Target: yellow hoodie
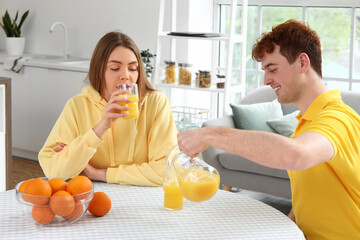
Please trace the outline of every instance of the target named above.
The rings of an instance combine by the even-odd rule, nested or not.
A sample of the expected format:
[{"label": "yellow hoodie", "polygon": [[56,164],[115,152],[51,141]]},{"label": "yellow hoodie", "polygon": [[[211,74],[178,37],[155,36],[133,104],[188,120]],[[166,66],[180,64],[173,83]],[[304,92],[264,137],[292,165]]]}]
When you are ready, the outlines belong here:
[{"label": "yellow hoodie", "polygon": [[[68,101],[53,128],[38,156],[40,164],[46,176],[54,176],[73,177],[79,175],[88,163],[93,167],[101,169],[107,168],[107,182],[131,185],[152,186],[160,186],[162,182],[163,171],[166,167],[165,156],[169,149],[177,143],[177,132],[168,101],[165,95],[158,91],[151,92],[144,97],[140,105],[140,114],[138,119],[132,120],[117,119],[105,133],[102,140],[98,138],[92,129],[101,121],[106,102],[92,86],[83,87],[82,92]],[[56,152],[52,149],[62,143],[67,145],[61,152]]]}]

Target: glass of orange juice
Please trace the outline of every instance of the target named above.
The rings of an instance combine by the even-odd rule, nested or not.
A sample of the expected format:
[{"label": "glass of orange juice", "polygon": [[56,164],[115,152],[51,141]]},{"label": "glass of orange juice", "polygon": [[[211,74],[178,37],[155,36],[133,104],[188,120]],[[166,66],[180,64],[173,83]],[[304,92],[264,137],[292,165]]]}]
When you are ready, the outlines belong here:
[{"label": "glass of orange juice", "polygon": [[177,176],[175,170],[173,169],[168,169],[164,171],[163,178],[164,201],[164,208],[170,210],[178,210],[182,209],[183,205],[183,197],[180,188],[180,186],[177,180]]},{"label": "glass of orange juice", "polygon": [[137,119],[139,115],[138,100],[139,102],[138,92],[138,88],[137,84],[133,83],[135,84],[124,84],[120,85],[118,89],[121,90],[128,90],[128,92],[129,93],[122,95],[122,96],[133,101],[128,103],[123,102],[119,102],[121,106],[125,106],[131,108],[127,111],[121,111],[121,113],[127,113],[129,114],[122,119],[127,119],[125,120],[133,119]]}]

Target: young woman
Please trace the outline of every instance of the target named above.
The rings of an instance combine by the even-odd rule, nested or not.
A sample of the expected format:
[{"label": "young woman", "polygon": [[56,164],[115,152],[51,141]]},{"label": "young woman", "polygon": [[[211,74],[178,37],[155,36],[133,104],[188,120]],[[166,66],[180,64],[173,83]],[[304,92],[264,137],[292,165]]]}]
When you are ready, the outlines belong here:
[{"label": "young woman", "polygon": [[[177,143],[177,132],[170,107],[166,96],[152,87],[146,77],[139,50],[133,40],[121,32],[109,32],[100,39],[93,53],[88,74],[89,86],[84,87],[81,93],[72,98],[68,101],[39,154],[39,161],[46,176],[59,176],[72,177],[82,174],[94,180],[120,184],[150,186],[158,186],[162,184],[163,171],[166,167],[165,156],[168,150]],[[127,115],[120,112],[129,109],[118,103],[131,101],[122,96],[127,90],[118,90],[119,85],[137,83],[139,91],[139,115],[138,119],[126,120],[122,118]]]}]

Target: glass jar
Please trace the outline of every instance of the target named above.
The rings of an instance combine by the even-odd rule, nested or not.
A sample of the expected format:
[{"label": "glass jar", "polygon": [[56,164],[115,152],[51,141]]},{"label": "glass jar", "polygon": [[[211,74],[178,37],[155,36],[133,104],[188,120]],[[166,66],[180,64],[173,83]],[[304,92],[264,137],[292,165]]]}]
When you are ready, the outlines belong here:
[{"label": "glass jar", "polygon": [[202,88],[210,88],[211,86],[211,76],[210,71],[199,71],[199,87]]},{"label": "glass jar", "polygon": [[187,85],[191,85],[192,83],[192,64],[186,63],[179,63],[178,66],[178,80],[179,84]]},{"label": "glass jar", "polygon": [[197,71],[195,74],[195,86],[198,87],[199,87],[199,74]]},{"label": "glass jar", "polygon": [[199,202],[207,200],[214,196],[218,189],[220,184],[220,177],[218,171],[213,167],[208,164],[201,159],[197,157],[191,158],[181,151],[179,149],[177,145],[174,145],[169,151],[166,156],[166,162],[170,168],[175,169],[180,187],[183,197],[190,201]]},{"label": "glass jar", "polygon": [[173,61],[164,61],[165,63],[165,71],[164,75],[165,79],[164,78],[165,83],[175,83],[176,81],[175,62]]},{"label": "glass jar", "polygon": [[218,74],[216,75],[217,77],[217,84],[216,82],[217,88],[224,88],[225,84],[225,75]]}]

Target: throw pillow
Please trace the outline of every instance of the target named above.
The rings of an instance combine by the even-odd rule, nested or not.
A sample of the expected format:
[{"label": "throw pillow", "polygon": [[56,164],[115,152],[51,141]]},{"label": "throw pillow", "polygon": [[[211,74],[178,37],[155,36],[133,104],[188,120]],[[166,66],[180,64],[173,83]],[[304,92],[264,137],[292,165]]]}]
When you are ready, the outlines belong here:
[{"label": "throw pillow", "polygon": [[278,133],[282,135],[290,137],[295,130],[298,123],[298,121],[295,117],[299,114],[299,110],[298,110],[291,113],[283,116],[283,117],[275,119],[268,120],[266,123],[270,126]]},{"label": "throw pillow", "polygon": [[234,118],[236,125],[236,127],[240,129],[257,130],[272,132],[276,131],[265,122],[268,120],[282,117],[283,115],[280,103],[275,99],[274,101],[244,105],[238,105],[230,104],[233,112]]}]

